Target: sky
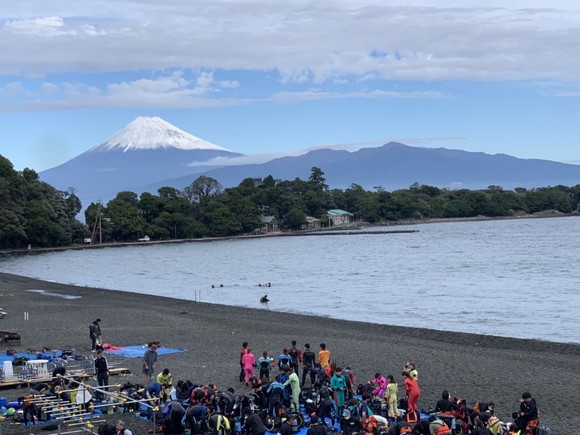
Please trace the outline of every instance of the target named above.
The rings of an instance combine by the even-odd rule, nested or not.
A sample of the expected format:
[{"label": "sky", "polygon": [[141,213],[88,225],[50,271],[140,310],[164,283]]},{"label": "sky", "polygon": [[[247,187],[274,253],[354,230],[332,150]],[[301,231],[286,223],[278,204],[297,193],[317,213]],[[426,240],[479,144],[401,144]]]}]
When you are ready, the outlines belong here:
[{"label": "sky", "polygon": [[26,167],[39,171],[57,166],[105,141],[138,116],[157,116],[194,135],[225,148],[252,156],[277,156],[328,147],[353,150],[381,145],[392,140],[415,146],[440,147],[580,164],[580,2],[573,0],[308,0],[89,0],[29,0],[22,2],[0,0],[0,151],[19,171]]}]

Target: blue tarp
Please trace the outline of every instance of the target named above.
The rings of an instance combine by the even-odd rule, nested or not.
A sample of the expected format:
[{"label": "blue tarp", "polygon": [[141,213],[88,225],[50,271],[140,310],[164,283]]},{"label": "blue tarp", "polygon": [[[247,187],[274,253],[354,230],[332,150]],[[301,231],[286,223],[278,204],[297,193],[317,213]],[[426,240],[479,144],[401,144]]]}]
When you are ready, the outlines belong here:
[{"label": "blue tarp", "polygon": [[[53,354],[43,353],[34,354],[21,352],[11,356],[12,355],[0,354],[0,364],[6,361],[12,361],[16,358],[26,357],[30,360],[42,359],[46,359],[51,362],[53,358]],[[57,351],[61,354],[63,352]]]},{"label": "blue tarp", "polygon": [[[131,346],[126,346],[120,349],[116,350],[105,350],[105,353],[124,357],[133,358],[139,358],[143,357],[144,353],[147,349],[147,347],[142,345],[135,345]],[[158,355],[164,355],[182,352],[186,351],[183,349],[169,348],[165,347],[161,347],[157,349]]]}]

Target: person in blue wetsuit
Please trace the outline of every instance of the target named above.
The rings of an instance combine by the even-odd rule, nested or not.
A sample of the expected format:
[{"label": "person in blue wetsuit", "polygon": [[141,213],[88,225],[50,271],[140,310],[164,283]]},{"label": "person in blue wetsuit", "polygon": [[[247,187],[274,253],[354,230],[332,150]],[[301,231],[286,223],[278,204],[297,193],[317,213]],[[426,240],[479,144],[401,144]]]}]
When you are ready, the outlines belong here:
[{"label": "person in blue wetsuit", "polygon": [[280,382],[280,376],[276,376],[275,380],[268,386],[266,393],[269,399],[269,411],[271,416],[277,416],[279,409],[283,407],[285,390],[284,384]]}]

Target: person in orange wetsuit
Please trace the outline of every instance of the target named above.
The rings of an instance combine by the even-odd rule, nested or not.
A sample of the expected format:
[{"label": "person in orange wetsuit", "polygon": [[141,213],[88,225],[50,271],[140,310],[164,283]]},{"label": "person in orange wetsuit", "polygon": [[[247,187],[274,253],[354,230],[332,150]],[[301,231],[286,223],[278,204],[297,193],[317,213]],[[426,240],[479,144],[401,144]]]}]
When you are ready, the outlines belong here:
[{"label": "person in orange wetsuit", "polygon": [[318,354],[318,361],[322,367],[322,368],[326,369],[326,368],[330,363],[330,352],[327,348],[325,343],[321,343],[320,346],[321,349]]},{"label": "person in orange wetsuit", "polygon": [[410,373],[406,372],[402,373],[405,388],[408,399],[408,411],[417,411],[417,403],[419,399],[420,395],[420,389],[418,383],[413,378]]}]

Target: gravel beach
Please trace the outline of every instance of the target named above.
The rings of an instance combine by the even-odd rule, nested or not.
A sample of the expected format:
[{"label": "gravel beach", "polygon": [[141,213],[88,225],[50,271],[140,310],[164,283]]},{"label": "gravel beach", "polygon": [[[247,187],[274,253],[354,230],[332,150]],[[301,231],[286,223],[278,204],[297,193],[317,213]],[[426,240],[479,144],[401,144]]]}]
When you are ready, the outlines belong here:
[{"label": "gravel beach", "polygon": [[[343,366],[351,365],[356,377],[355,383],[365,383],[377,371],[394,375],[403,394],[401,372],[406,360],[413,360],[417,365],[421,390],[419,408],[433,407],[444,389],[450,390],[452,396],[466,397],[469,406],[478,401],[495,401],[497,415],[507,422],[512,412],[518,409],[522,392],[530,391],[537,400],[542,422],[552,428],[552,435],[580,433],[580,345],[517,339],[391,326],[326,318],[210,304],[132,293],[71,286],[0,273],[0,307],[9,314],[0,323],[0,330],[18,330],[23,338],[17,350],[40,349],[44,346],[54,349],[76,349],[77,353],[90,353],[89,323],[100,317],[104,342],[124,347],[159,340],[163,346],[184,349],[188,351],[159,357],[158,369],[170,368],[174,380],[189,379],[197,383],[215,383],[221,388],[233,387],[241,391],[248,387],[239,382],[239,350],[243,341],[247,341],[257,358],[264,349],[276,357],[294,338],[300,347],[308,341],[317,353],[320,342],[326,343],[334,361]],[[122,362],[133,374],[113,377],[118,382],[141,382],[141,358],[126,359]],[[131,416],[125,416],[125,420],[135,435],[146,433],[147,424]],[[30,429],[3,422],[1,434],[30,434]],[[22,389],[4,389],[0,394],[11,401],[22,394]],[[385,306],[385,316],[396,315],[396,307]],[[534,320],[522,314],[522,328]],[[29,321],[24,320],[24,312],[29,312]],[[62,296],[81,296],[76,299],[68,299]],[[44,289],[45,293],[29,291]]]}]

